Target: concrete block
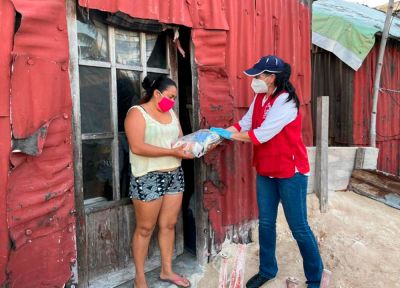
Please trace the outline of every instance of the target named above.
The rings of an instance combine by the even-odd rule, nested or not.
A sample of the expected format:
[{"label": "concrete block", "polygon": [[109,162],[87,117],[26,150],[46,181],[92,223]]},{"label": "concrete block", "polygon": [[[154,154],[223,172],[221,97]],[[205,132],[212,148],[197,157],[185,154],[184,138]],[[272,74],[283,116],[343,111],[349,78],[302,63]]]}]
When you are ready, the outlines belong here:
[{"label": "concrete block", "polygon": [[[359,147],[329,147],[328,152],[328,187],[329,191],[343,190],[347,189],[348,184],[354,167],[356,152]],[[316,147],[307,147],[308,154],[311,168],[310,175],[308,181],[308,193],[313,193],[314,189],[315,181],[315,161]]]},{"label": "concrete block", "polygon": [[379,149],[374,147],[361,147],[357,149],[355,163],[355,169],[369,169],[376,170],[377,168],[378,157],[379,153]]}]

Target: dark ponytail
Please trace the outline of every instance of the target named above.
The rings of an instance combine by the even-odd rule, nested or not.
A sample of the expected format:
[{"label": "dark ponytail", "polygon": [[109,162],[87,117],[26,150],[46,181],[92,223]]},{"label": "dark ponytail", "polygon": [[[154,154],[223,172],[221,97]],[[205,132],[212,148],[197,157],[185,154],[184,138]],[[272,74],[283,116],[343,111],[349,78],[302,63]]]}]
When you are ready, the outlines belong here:
[{"label": "dark ponytail", "polygon": [[276,77],[275,82],[275,84],[277,88],[275,92],[272,96],[275,97],[282,91],[286,91],[289,95],[286,102],[289,102],[293,100],[295,103],[297,108],[301,107],[300,106],[300,101],[292,84],[289,80],[291,75],[291,67],[288,63],[284,63],[284,67],[282,72],[280,73],[274,73]]},{"label": "dark ponytail", "polygon": [[162,93],[163,92],[170,87],[173,86],[177,87],[176,82],[171,79],[163,75],[161,76],[146,76],[142,82],[142,86],[145,91],[145,96],[140,99],[140,104],[148,103],[151,99],[155,90],[157,90],[161,92]]}]

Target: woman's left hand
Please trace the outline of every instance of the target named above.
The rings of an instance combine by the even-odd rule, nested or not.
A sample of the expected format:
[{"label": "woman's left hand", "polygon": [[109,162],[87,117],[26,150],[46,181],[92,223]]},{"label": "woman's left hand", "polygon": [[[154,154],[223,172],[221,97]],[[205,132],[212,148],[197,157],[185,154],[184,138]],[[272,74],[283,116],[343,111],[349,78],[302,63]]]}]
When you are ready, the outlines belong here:
[{"label": "woman's left hand", "polygon": [[174,156],[178,158],[185,159],[194,159],[194,155],[190,152],[185,150],[186,145],[182,145],[174,148],[172,148],[173,157]]}]

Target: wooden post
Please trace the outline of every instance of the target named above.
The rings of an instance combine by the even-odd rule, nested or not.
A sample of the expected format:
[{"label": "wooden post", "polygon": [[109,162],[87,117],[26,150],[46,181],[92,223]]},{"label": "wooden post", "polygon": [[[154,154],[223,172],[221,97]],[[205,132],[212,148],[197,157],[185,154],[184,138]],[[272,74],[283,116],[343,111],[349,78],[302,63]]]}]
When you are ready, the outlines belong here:
[{"label": "wooden post", "polygon": [[[203,159],[195,159],[195,188],[193,197],[195,197],[195,212],[196,234],[196,254],[197,260],[200,265],[204,265],[208,262],[210,245],[209,244],[210,236],[210,231],[208,219],[208,213],[204,208],[203,204],[204,184],[206,180],[206,176],[205,174],[206,168]],[[193,131],[200,129],[200,109],[198,85],[199,81],[197,66],[195,60],[194,44],[191,39],[191,50],[190,54],[191,60],[192,84],[192,102],[193,106],[192,111]]]},{"label": "wooden post", "polygon": [[315,175],[315,194],[319,197],[320,205],[320,209],[323,213],[327,212],[328,204],[328,158],[329,116],[329,96],[321,96],[317,98],[317,108],[316,131],[316,152]]},{"label": "wooden post", "polygon": [[76,11],[76,0],[67,0],[66,3],[69,46],[70,60],[69,71],[71,87],[71,94],[73,101],[73,117],[72,121],[73,129],[74,157],[74,177],[76,220],[76,239],[77,257],[78,263],[73,266],[72,286],[78,284],[78,288],[84,288],[88,287],[89,272],[88,259],[88,250],[86,234],[86,216],[84,206],[83,184],[82,167],[82,155],[80,117],[79,73],[77,28]]}]

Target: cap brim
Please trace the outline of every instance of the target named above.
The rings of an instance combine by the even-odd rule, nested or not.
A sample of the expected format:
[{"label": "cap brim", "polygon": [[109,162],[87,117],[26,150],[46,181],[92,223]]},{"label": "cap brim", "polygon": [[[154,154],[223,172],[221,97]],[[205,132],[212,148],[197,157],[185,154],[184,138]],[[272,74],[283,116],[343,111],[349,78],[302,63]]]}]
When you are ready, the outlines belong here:
[{"label": "cap brim", "polygon": [[244,74],[246,74],[248,76],[256,76],[262,74],[264,71],[257,69],[253,68],[249,68],[251,69],[244,70]]}]

